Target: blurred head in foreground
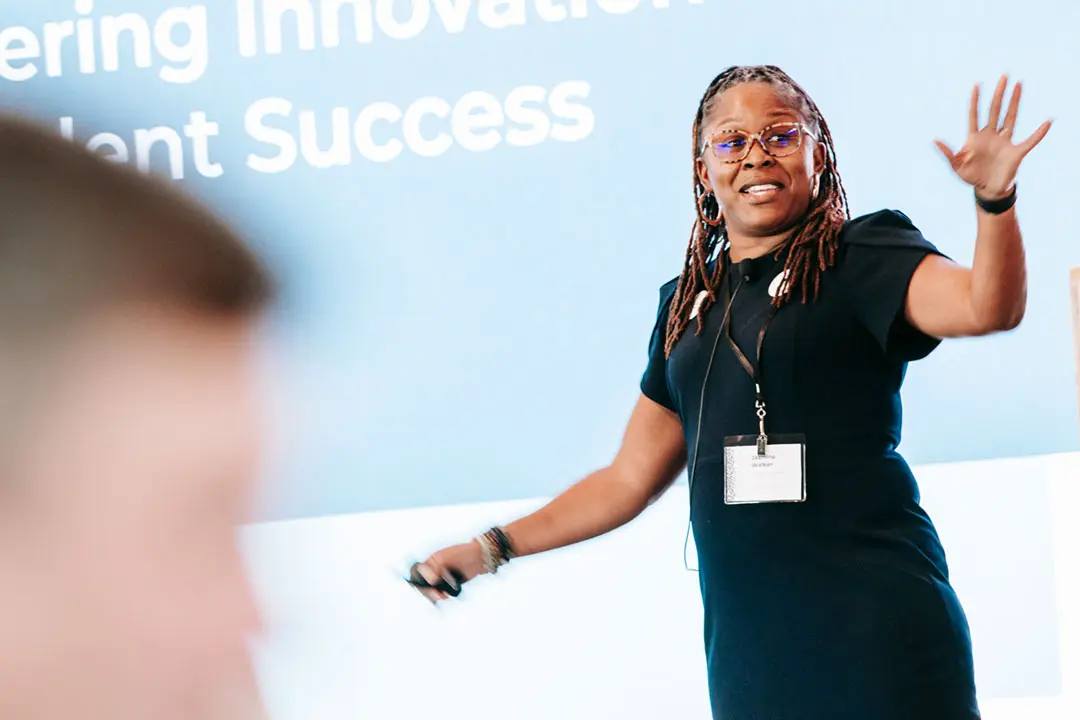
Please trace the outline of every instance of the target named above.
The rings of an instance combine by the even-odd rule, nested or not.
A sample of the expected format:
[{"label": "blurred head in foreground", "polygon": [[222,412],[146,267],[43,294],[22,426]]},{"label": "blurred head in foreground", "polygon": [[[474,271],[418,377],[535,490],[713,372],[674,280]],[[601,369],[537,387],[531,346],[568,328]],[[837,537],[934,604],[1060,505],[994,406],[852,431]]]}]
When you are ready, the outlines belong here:
[{"label": "blurred head in foreground", "polygon": [[245,640],[256,628],[256,617],[238,551],[234,528],[246,519],[257,461],[260,430],[253,337],[272,292],[270,279],[254,256],[223,224],[164,184],[105,161],[45,131],[0,116],[0,639],[0,718],[82,718],[106,720],[239,717],[246,711],[228,706],[238,688],[252,687]]}]

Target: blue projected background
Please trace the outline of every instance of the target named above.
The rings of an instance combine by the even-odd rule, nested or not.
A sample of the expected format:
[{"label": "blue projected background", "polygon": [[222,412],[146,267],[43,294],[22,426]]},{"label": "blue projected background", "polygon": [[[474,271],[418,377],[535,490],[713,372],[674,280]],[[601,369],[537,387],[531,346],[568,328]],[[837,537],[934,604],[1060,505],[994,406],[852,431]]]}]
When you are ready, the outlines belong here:
[{"label": "blue projected background", "polygon": [[729,64],[770,63],[784,67],[811,92],[831,125],[854,213],[900,208],[951,257],[970,262],[975,230],[971,191],[955,179],[931,143],[936,137],[962,143],[970,85],[1007,71],[1026,82],[1019,134],[1052,116],[1056,127],[1022,168],[1020,210],[1029,253],[1030,303],[1024,326],[1006,337],[949,342],[908,374],[904,452],[916,464],[1076,450],[1078,433],[1068,316],[1067,267],[1080,263],[1071,196],[1061,180],[1080,164],[1080,147],[1071,142],[1080,105],[1073,85],[1080,6],[1056,1],[1051,12],[1017,14],[1014,3],[865,2],[759,3],[713,0],[237,0],[183,6],[159,0],[4,2],[0,33],[0,102],[107,154],[175,178],[224,213],[266,253],[285,280],[286,302],[273,330],[274,362],[289,371],[277,392],[284,418],[271,462],[264,517],[277,518],[549,495],[611,457],[636,394],[660,285],[679,271],[692,216],[689,124],[709,79]]}]

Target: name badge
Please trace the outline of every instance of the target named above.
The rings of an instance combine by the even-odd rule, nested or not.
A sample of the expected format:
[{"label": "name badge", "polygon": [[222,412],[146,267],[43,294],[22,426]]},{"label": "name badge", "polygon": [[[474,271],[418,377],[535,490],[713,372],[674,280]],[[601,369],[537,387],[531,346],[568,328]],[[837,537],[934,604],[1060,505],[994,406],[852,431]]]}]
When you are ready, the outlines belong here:
[{"label": "name badge", "polygon": [[725,440],[725,505],[804,502],[806,498],[805,453],[805,437],[801,435],[772,435],[765,437],[757,435],[728,436]]}]

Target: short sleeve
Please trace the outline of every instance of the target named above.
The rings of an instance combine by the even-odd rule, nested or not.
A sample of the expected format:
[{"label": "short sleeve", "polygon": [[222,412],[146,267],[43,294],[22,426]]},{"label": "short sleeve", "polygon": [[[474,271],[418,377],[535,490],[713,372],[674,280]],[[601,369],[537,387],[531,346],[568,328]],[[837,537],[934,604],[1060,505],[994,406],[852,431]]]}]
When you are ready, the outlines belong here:
[{"label": "short sleeve", "polygon": [[674,279],[660,288],[660,296],[659,307],[648,350],[648,362],[640,383],[641,391],[645,396],[669,410],[676,411],[675,405],[671,397],[667,381],[667,359],[665,355],[666,331],[670,305],[679,279]]},{"label": "short sleeve", "polygon": [[918,330],[906,320],[905,309],[909,284],[916,269],[927,256],[942,253],[927,240],[905,214],[894,210],[884,210],[849,221],[841,237],[841,255],[838,265],[845,291],[857,317],[867,328],[890,359],[904,362],[921,359],[930,354],[941,341]]}]

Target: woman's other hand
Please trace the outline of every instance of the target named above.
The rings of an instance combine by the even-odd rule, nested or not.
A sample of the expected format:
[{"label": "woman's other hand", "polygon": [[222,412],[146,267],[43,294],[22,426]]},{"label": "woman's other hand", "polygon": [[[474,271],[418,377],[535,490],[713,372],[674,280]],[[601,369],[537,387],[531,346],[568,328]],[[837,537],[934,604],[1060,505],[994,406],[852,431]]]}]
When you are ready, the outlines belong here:
[{"label": "woman's other hand", "polygon": [[991,101],[987,125],[979,128],[979,85],[975,86],[970,100],[969,117],[969,134],[962,148],[957,153],[941,140],[934,141],[959,177],[974,188],[979,197],[989,201],[1005,198],[1010,194],[1020,164],[1026,155],[1042,141],[1051,127],[1051,121],[1043,122],[1031,136],[1019,143],[1012,143],[1017,118],[1022,88],[1020,83],[1016,83],[1003,122],[1001,118],[1001,110],[1009,79],[1003,75],[998,83]]}]

